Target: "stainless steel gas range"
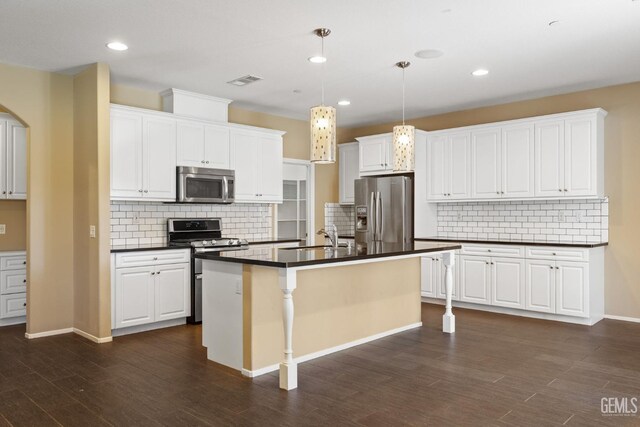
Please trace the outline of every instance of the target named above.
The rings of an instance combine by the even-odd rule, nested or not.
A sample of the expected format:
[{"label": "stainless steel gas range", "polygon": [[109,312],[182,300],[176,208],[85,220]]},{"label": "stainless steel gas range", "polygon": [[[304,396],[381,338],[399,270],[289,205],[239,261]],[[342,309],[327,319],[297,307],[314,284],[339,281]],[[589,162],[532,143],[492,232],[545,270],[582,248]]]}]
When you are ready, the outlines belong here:
[{"label": "stainless steel gas range", "polygon": [[191,266],[192,275],[191,282],[191,316],[186,320],[193,324],[201,323],[202,319],[202,260],[192,258],[194,253],[217,252],[233,250],[243,250],[248,248],[248,243],[245,239],[229,238],[222,238],[222,218],[208,218],[204,219],[196,218],[175,218],[167,220],[168,245],[179,247],[192,247]]}]

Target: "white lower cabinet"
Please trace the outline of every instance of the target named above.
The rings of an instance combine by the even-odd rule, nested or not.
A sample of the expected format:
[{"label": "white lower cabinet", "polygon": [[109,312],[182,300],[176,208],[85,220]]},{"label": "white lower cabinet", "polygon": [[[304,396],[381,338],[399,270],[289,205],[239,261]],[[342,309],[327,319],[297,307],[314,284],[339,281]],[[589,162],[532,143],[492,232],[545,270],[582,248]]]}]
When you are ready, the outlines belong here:
[{"label": "white lower cabinet", "polygon": [[[454,300],[471,303],[550,314],[552,319],[567,320],[566,316],[584,318],[577,323],[593,324],[604,317],[604,248],[580,248],[504,245],[464,245],[457,259],[454,277]],[[421,258],[421,296],[429,298],[444,299],[443,269],[437,255]],[[503,256],[483,256],[475,253],[503,253]],[[575,261],[566,259],[579,259],[583,261]]]},{"label": "white lower cabinet", "polygon": [[487,257],[473,256],[460,256],[460,288],[461,292],[460,297],[461,301],[484,304],[491,304],[491,258]]},{"label": "white lower cabinet", "polygon": [[0,252],[0,325],[20,323],[20,319],[15,319],[26,315],[27,299],[26,295],[27,289],[26,254],[23,250],[19,252]]},{"label": "white lower cabinet", "polygon": [[[421,258],[421,296],[431,298],[446,299],[445,276],[445,267],[443,261],[442,256],[426,256]],[[456,255],[456,262],[453,268],[453,279],[452,300],[457,301],[459,299],[458,260]]]},{"label": "white lower cabinet", "polygon": [[[190,294],[190,262],[170,263],[164,263],[161,256],[153,255],[166,255],[174,259],[188,259],[188,250],[142,252],[120,253],[112,257],[113,269],[113,300],[114,309],[112,315],[116,318],[113,323],[114,329],[124,328],[186,317],[191,315]],[[143,265],[131,267],[116,267],[137,262],[141,259],[148,259],[147,265]],[[132,261],[128,262],[129,257]]]}]

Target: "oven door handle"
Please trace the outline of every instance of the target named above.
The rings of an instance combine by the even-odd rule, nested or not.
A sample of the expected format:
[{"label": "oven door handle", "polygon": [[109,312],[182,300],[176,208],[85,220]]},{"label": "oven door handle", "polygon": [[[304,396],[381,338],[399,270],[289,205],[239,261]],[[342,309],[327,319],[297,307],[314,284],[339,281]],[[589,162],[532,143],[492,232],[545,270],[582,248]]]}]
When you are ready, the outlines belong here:
[{"label": "oven door handle", "polygon": [[196,280],[202,280],[202,274],[196,274],[195,277]]}]

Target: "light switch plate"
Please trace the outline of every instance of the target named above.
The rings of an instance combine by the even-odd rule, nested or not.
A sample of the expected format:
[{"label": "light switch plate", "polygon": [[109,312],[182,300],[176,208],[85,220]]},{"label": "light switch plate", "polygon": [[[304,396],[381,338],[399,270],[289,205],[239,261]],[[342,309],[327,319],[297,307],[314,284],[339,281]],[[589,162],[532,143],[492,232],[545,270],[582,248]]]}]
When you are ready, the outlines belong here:
[{"label": "light switch plate", "polygon": [[4,224],[0,224],[0,235],[4,235],[6,232],[6,225]]},{"label": "light switch plate", "polygon": [[90,225],[90,238],[96,238],[96,229],[95,225]]}]

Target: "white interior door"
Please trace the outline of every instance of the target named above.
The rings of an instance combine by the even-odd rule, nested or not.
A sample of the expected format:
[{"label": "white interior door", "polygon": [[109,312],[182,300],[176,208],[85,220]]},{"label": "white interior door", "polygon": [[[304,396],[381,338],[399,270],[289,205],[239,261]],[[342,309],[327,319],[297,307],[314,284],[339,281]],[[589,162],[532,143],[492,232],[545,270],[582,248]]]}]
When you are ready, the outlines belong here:
[{"label": "white interior door", "polygon": [[525,308],[529,310],[550,313],[555,313],[556,287],[556,273],[554,261],[536,260],[527,260],[525,264],[526,266],[526,279]]},{"label": "white interior door", "polygon": [[535,196],[546,196],[557,197],[563,195],[564,183],[564,120],[555,120],[537,123],[535,124]]},{"label": "white interior door", "polygon": [[500,154],[501,146],[501,135],[500,128],[492,128],[473,132],[472,135],[471,146],[472,154],[471,158],[472,166],[472,196],[475,198],[497,198],[501,197],[501,158]]},{"label": "white interior door", "polygon": [[155,321],[160,321],[188,317],[191,313],[190,286],[190,263],[183,263],[181,264],[165,265],[157,267],[155,278]]},{"label": "white interior door", "polygon": [[532,197],[534,193],[534,128],[533,124],[515,125],[514,126],[504,127],[502,131],[502,145],[501,149],[502,159],[502,187],[503,197]]},{"label": "white interior door", "polygon": [[199,123],[179,120],[177,123],[177,165],[189,167],[206,167],[205,152],[205,128],[203,124]]},{"label": "white interior door", "polygon": [[485,304],[491,304],[490,264],[491,260],[489,257],[469,256],[460,256],[460,300],[462,301]]},{"label": "white interior door", "polygon": [[146,117],[143,119],[144,129],[143,136],[144,146],[143,150],[145,162],[144,183],[144,197],[159,200],[176,201],[176,184],[175,173],[169,173],[176,170],[176,125],[174,120],[156,117]]},{"label": "white interior door", "polygon": [[525,308],[525,260],[514,258],[492,258],[491,261],[492,276],[491,280],[492,288],[491,293],[493,305],[515,308]]}]

